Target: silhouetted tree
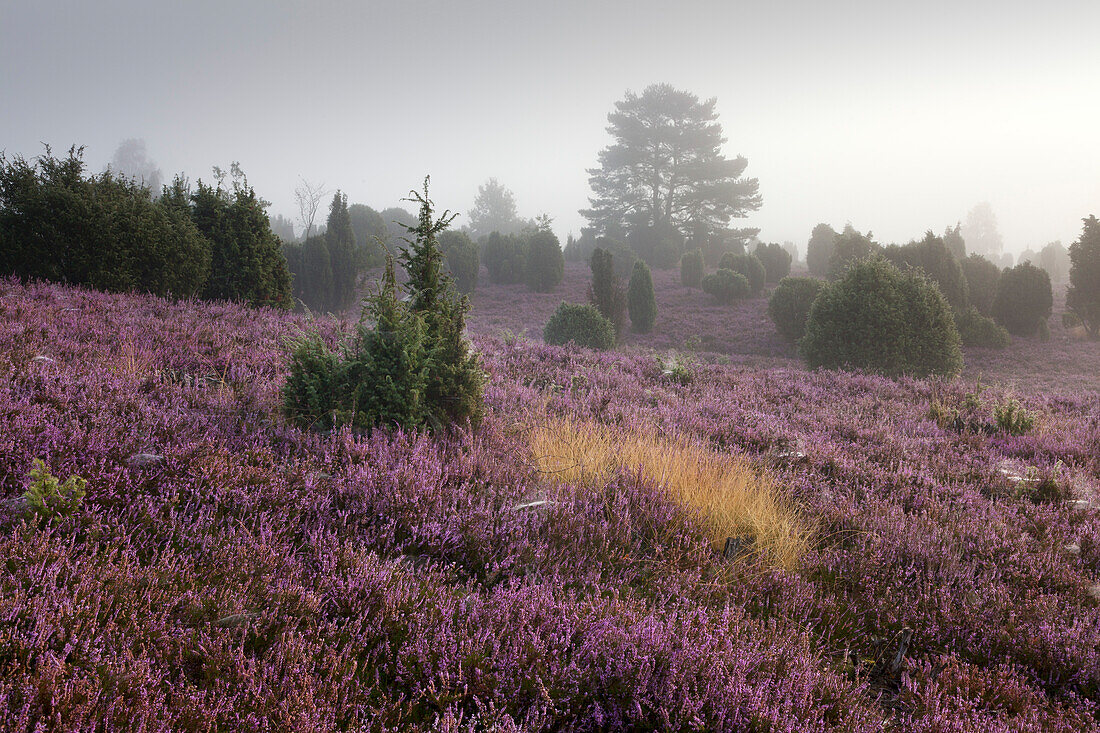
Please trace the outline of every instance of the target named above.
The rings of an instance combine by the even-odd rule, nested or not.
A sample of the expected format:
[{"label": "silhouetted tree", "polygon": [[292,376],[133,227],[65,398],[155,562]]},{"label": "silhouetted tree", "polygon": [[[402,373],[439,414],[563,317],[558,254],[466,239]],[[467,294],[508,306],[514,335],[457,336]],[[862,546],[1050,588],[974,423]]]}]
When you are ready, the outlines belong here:
[{"label": "silhouetted tree", "polygon": [[325,241],[331,258],[332,280],[332,294],[329,304],[329,309],[336,313],[348,307],[354,299],[359,270],[359,261],[356,250],[356,242],[347,204],[347,196],[337,191],[331,203],[326,226]]},{"label": "silhouetted tree", "polygon": [[986,317],[992,317],[992,307],[1001,275],[1001,269],[987,259],[977,254],[971,254],[960,263],[967,285],[968,295],[971,305],[982,315]]},{"label": "silhouetted tree", "polygon": [[1046,272],[1031,264],[1025,262],[1002,272],[992,307],[993,318],[1013,335],[1030,336],[1041,334],[1052,311],[1053,300],[1050,279]]},{"label": "silhouetted tree", "polygon": [[447,230],[440,233],[439,238],[439,245],[445,255],[448,269],[459,292],[468,295],[476,289],[480,267],[478,246],[471,239],[467,233],[460,231]]},{"label": "silhouetted tree", "polygon": [[829,224],[820,223],[814,227],[807,248],[807,266],[811,274],[821,277],[828,276],[830,263],[835,247],[837,234]]},{"label": "silhouetted tree", "polygon": [[468,212],[471,237],[476,241],[490,234],[494,231],[504,235],[517,233],[528,224],[517,215],[516,205],[513,193],[494,178],[490,178],[480,186],[472,209]]},{"label": "silhouetted tree", "polygon": [[558,239],[550,230],[539,230],[529,237],[527,249],[526,276],[528,287],[532,290],[538,292],[550,292],[562,281],[564,274],[564,257]]},{"label": "silhouetted tree", "polygon": [[638,261],[634,266],[627,293],[629,313],[633,330],[638,333],[649,333],[654,326],[657,313],[657,307],[651,273],[649,268],[644,262]]},{"label": "silhouetted tree", "polygon": [[1071,265],[1069,276],[1070,284],[1067,294],[1067,307],[1080,318],[1090,335],[1095,338],[1100,336],[1100,223],[1094,215],[1085,219],[1082,233],[1077,241],[1070,245],[1069,250]]},{"label": "silhouetted tree", "polygon": [[971,209],[963,226],[961,232],[966,244],[967,250],[971,253],[982,255],[993,261],[998,262],[995,258],[999,258],[1003,249],[1003,242],[997,227],[997,222],[991,206],[986,202],[982,202]]},{"label": "silhouetted tree", "polygon": [[1033,263],[1037,265],[1048,273],[1053,283],[1065,283],[1068,279],[1071,263],[1069,252],[1058,240],[1044,246],[1039,252],[1036,259]]},{"label": "silhouetted tree", "polygon": [[385,244],[387,237],[387,228],[381,214],[370,207],[362,204],[352,204],[347,207],[355,237],[357,252],[357,258],[361,267],[366,268],[377,267],[385,262]]},{"label": "silhouetted tree", "polygon": [[140,138],[131,138],[122,141],[113,154],[110,166],[111,170],[119,176],[129,178],[148,189],[154,197],[160,195],[163,183],[163,177],[160,169],[148,155],[145,141]]},{"label": "silhouetted tree", "polygon": [[744,158],[726,159],[721,149],[725,141],[715,108],[717,99],[702,101],[695,95],[664,83],[648,86],[640,96],[629,91],[608,116],[612,144],[599,153],[599,167],[590,169],[591,207],[581,212],[598,232],[607,234],[620,225],[628,230],[675,227],[683,237],[698,238],[707,233],[725,229],[732,218],[740,218],[761,206],[757,179],[742,177],[748,161]]},{"label": "silhouetted tree", "polygon": [[956,260],[961,262],[966,256],[966,244],[961,232],[961,225],[957,223],[954,228],[947,227],[942,238],[945,246],[949,252]]}]

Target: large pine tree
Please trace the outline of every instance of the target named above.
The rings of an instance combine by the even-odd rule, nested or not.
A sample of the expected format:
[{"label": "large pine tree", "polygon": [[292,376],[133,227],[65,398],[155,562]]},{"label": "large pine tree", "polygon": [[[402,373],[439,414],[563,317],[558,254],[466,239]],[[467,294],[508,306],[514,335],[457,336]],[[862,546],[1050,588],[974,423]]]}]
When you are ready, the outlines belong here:
[{"label": "large pine tree", "polygon": [[592,191],[591,208],[581,212],[598,232],[606,233],[621,225],[630,230],[676,228],[683,237],[701,238],[726,230],[731,219],[743,217],[761,206],[757,179],[742,177],[748,162],[742,157],[727,159],[720,148],[727,141],[717,120],[716,99],[701,101],[697,96],[663,83],[647,87],[640,96],[629,91],[608,117],[613,143],[599,154],[599,167],[589,170]]}]

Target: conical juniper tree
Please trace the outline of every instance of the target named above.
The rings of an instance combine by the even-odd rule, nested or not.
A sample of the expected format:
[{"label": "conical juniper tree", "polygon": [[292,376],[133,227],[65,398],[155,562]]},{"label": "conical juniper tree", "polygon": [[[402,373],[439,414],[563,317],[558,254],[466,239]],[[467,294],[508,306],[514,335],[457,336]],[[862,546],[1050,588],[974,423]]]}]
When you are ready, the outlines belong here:
[{"label": "conical juniper tree", "polygon": [[424,398],[427,370],[425,361],[424,326],[420,318],[398,299],[392,256],[387,253],[385,270],[378,289],[366,302],[358,328],[358,339],[341,375],[343,403],[338,409],[337,422],[364,429],[377,425],[399,425],[408,429],[424,425],[427,414]]},{"label": "conical juniper tree", "polygon": [[399,257],[409,277],[406,286],[410,310],[423,319],[426,355],[425,405],[429,424],[436,428],[449,424],[469,422],[474,425],[481,419],[484,376],[478,358],[465,339],[465,316],[469,309],[469,299],[458,294],[443,266],[443,254],[435,237],[447,228],[456,215],[446,211],[439,219],[434,219],[433,205],[428,195],[429,178],[425,177],[423,195],[413,190],[408,201],[419,203],[420,208],[418,224],[414,227],[405,227],[413,238],[405,238],[409,246]]}]

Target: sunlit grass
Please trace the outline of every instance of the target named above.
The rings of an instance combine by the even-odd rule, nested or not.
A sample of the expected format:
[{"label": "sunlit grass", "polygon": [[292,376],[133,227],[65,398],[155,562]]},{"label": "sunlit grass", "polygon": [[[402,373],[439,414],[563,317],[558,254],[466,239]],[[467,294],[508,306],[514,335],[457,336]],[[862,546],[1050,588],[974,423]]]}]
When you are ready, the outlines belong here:
[{"label": "sunlit grass", "polygon": [[752,549],[775,565],[787,568],[795,567],[807,548],[810,532],[807,524],[781,495],[773,480],[757,471],[746,461],[693,443],[683,437],[667,438],[626,427],[615,428],[563,419],[551,419],[535,426],[529,431],[529,441],[538,470],[561,481],[577,484],[598,484],[621,470],[635,470],[668,490],[672,498],[688,509],[696,512],[714,546],[720,550],[728,537],[752,537]]}]

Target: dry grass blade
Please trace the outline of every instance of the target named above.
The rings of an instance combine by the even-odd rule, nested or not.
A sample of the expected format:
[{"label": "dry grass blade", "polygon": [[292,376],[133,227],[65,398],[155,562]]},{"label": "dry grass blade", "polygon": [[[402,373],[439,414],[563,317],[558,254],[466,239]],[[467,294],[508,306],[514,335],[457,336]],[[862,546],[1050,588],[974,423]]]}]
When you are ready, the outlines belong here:
[{"label": "dry grass blade", "polygon": [[596,424],[554,419],[534,427],[529,434],[529,442],[539,470],[564,482],[580,484],[601,482],[620,469],[635,470],[666,488],[674,499],[689,509],[697,511],[716,549],[721,549],[727,537],[747,536],[752,538],[755,550],[780,567],[794,568],[805,551],[810,533],[805,521],[781,495],[772,480],[754,470],[750,463],[691,442],[685,438],[664,438],[627,428],[612,429]]}]

